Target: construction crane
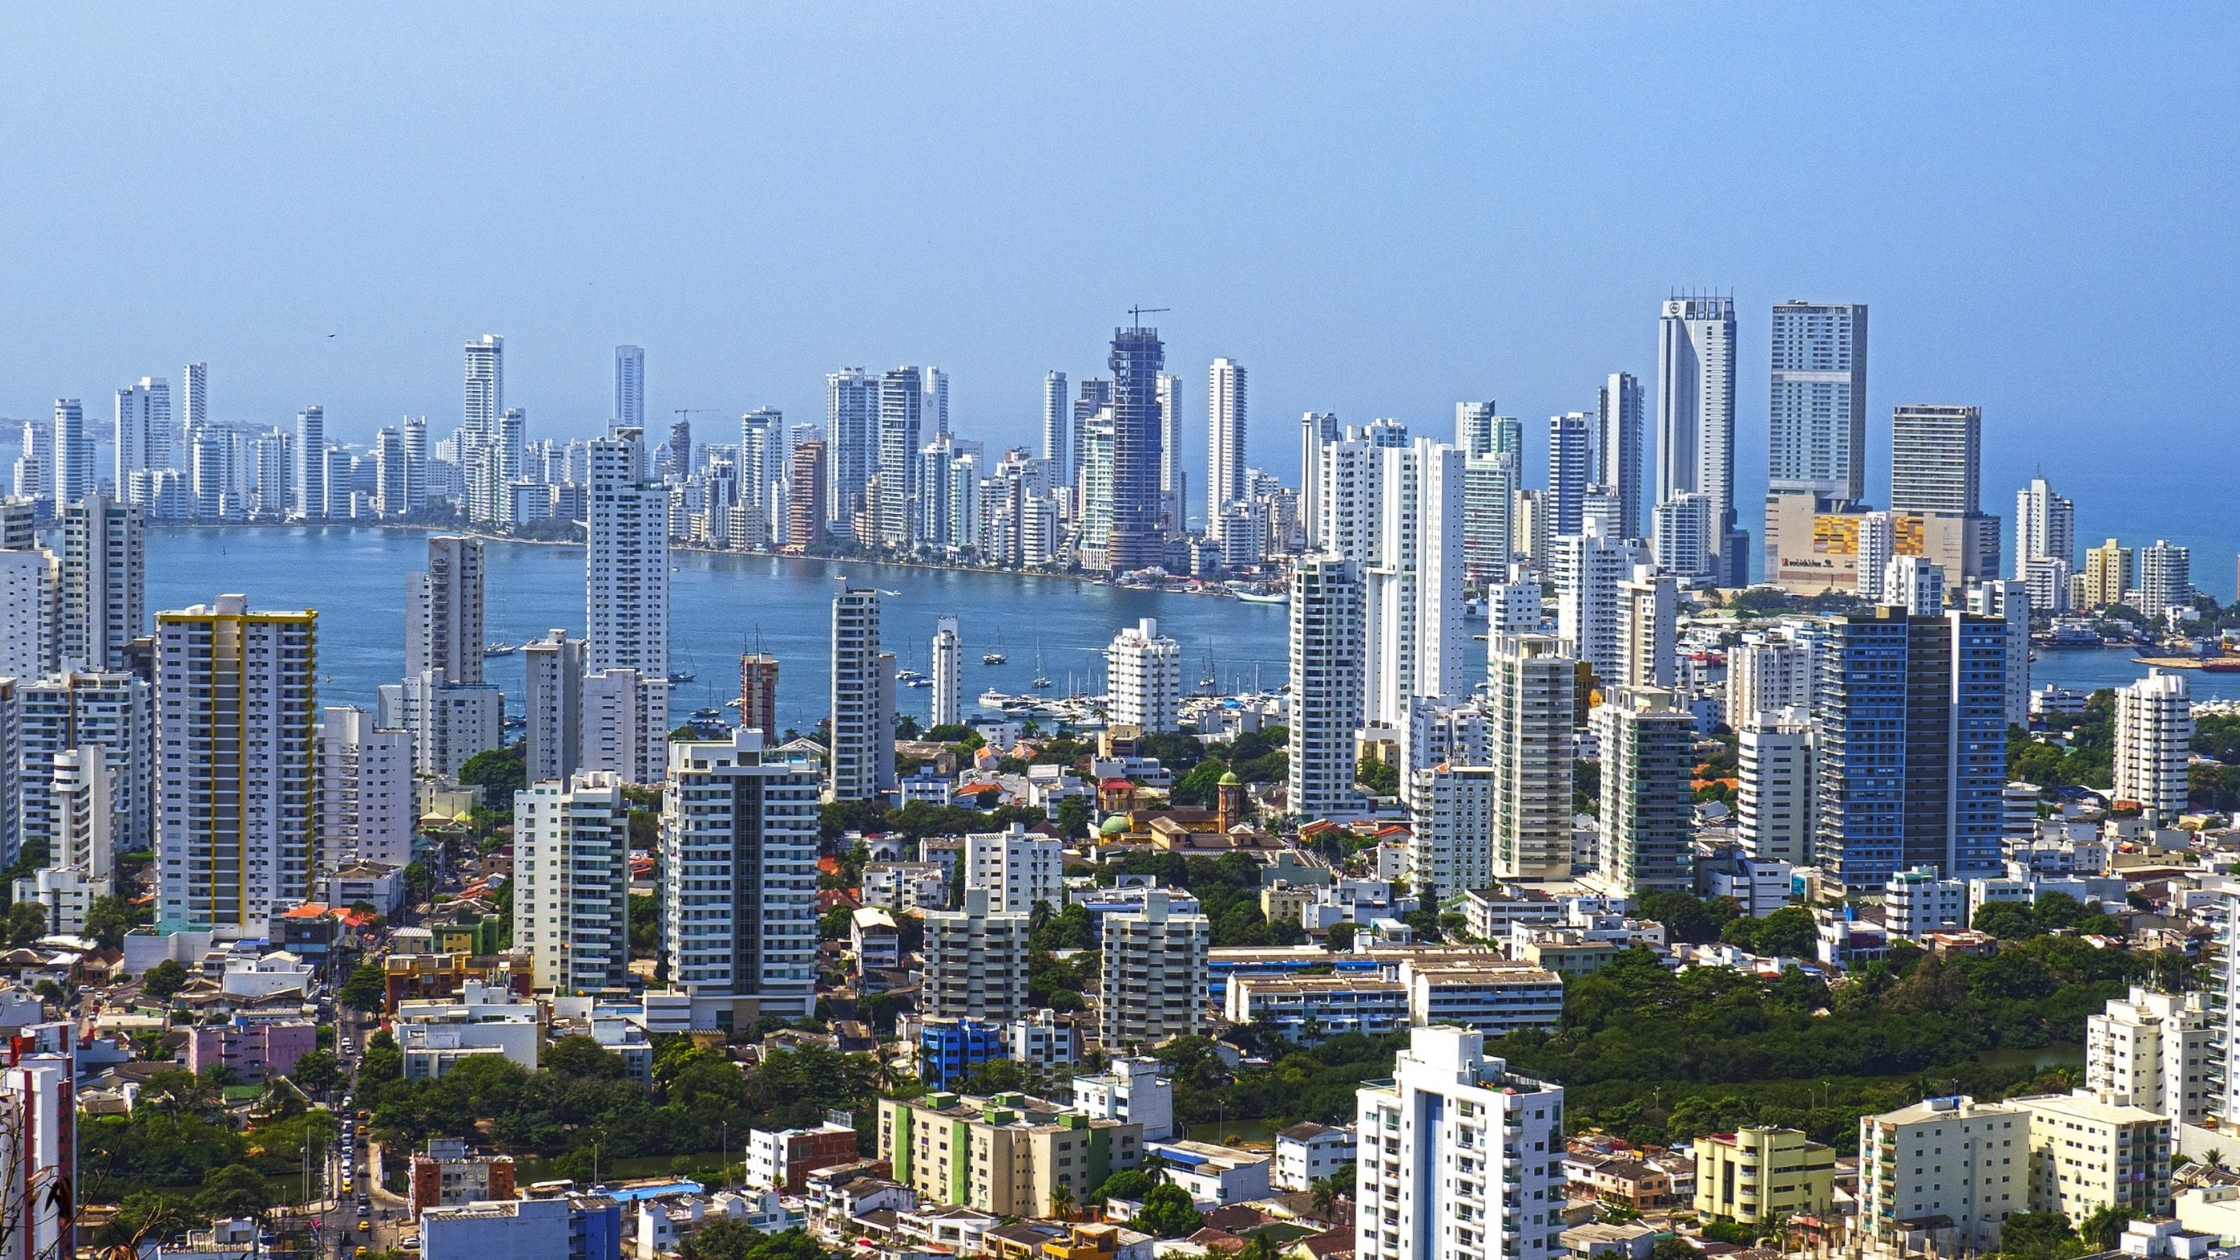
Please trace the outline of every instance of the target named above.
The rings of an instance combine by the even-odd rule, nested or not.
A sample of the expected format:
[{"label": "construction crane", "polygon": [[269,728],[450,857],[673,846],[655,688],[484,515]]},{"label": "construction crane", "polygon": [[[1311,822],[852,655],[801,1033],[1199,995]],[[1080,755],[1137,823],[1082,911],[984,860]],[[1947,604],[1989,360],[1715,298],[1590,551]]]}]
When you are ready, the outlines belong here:
[{"label": "construction crane", "polygon": [[1169,311],[1173,308],[1145,308],[1137,306],[1129,309],[1132,321],[1132,325],[1135,330],[1141,330],[1140,315],[1147,313],[1163,313]]}]

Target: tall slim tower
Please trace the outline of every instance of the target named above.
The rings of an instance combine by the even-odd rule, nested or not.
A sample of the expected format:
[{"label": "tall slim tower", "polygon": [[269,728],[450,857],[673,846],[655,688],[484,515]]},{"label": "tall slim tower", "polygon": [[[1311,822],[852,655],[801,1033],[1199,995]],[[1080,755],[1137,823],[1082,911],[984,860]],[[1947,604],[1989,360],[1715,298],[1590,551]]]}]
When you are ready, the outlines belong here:
[{"label": "tall slim tower", "polygon": [[1700,492],[1710,496],[1718,534],[1722,582],[1734,584],[1738,569],[1747,572],[1747,556],[1730,555],[1736,519],[1733,470],[1735,418],[1734,369],[1735,317],[1732,297],[1674,297],[1663,304],[1660,327],[1657,476],[1657,503],[1685,492]]},{"label": "tall slim tower", "polygon": [[1864,497],[1868,307],[1864,304],[1818,304],[1794,301],[1776,305],[1772,311],[1768,489],[1772,492],[1810,492],[1854,502]]},{"label": "tall slim tower", "polygon": [[1321,514],[1319,500],[1321,453],[1325,445],[1339,439],[1340,429],[1336,414],[1329,412],[1306,412],[1302,416],[1300,510],[1306,548],[1311,551],[1323,545],[1319,535]]},{"label": "tall slim tower", "polygon": [[1580,533],[1587,486],[1592,479],[1592,429],[1589,417],[1583,411],[1550,417],[1550,496],[1553,501],[1553,532],[1559,535]]},{"label": "tall slim tower", "polygon": [[1356,788],[1356,733],[1363,720],[1363,657],[1364,587],[1358,565],[1339,554],[1304,556],[1294,568],[1290,602],[1290,676],[1295,690],[1288,745],[1288,798],[1290,811],[1299,818],[1347,818],[1363,804]]},{"label": "tall slim tower", "polygon": [[172,421],[169,383],[161,378],[143,377],[138,385],[117,391],[114,442],[113,486],[119,499],[128,498],[133,474],[170,468],[172,441]]},{"label": "tall slim tower", "polygon": [[893,657],[881,651],[880,596],[878,589],[851,587],[844,577],[836,577],[832,616],[831,717],[831,768],[827,799],[836,801],[873,799],[893,784],[894,696]]},{"label": "tall slim tower", "polygon": [[409,676],[440,669],[451,683],[477,685],[484,681],[483,656],[485,618],[483,544],[479,539],[439,534],[427,540],[427,570],[408,575],[404,673]]},{"label": "tall slim tower", "polygon": [[1497,631],[1490,637],[1487,736],[1494,771],[1491,870],[1497,879],[1566,879],[1571,871],[1570,822],[1572,807],[1576,662],[1562,641],[1538,634],[1505,634]]},{"label": "tall slim tower", "polygon": [[207,365],[203,363],[191,363],[184,366],[182,373],[182,392],[180,400],[182,443],[180,447],[182,454],[191,449],[192,435],[208,423],[207,398]]},{"label": "tall slim tower", "polygon": [[877,537],[866,542],[889,548],[906,549],[911,545],[915,474],[925,395],[919,368],[907,366],[886,371],[880,380],[877,451],[878,501],[876,505]]},{"label": "tall slim tower", "polygon": [[160,820],[157,850],[159,925],[213,928],[225,939],[263,937],[272,911],[312,898],[315,878],[315,612],[249,612],[244,595],[226,594],[214,602],[157,617],[158,728],[178,735],[164,740],[158,750]]},{"label": "tall slim tower", "polygon": [[564,629],[551,629],[544,639],[525,645],[523,652],[525,676],[524,715],[526,719],[525,769],[527,781],[566,780],[581,766],[580,741],[585,648],[583,640],[568,638]]},{"label": "tall slim tower", "polygon": [[1640,384],[1630,372],[1611,373],[1599,393],[1594,481],[1617,492],[1619,506],[1618,529],[1623,538],[1642,538],[1643,400]]},{"label": "tall slim tower", "polygon": [[2075,563],[2074,505],[2072,501],[2055,493],[2045,478],[2037,477],[2017,493],[2015,577],[2027,580],[2030,561],[2050,558],[2073,570]]},{"label": "tall slim tower", "polygon": [[1164,348],[1156,329],[1138,325],[1115,329],[1109,361],[1113,372],[1111,521],[1106,543],[1107,566],[1113,574],[1160,566],[1164,560],[1164,544],[1159,527],[1162,459],[1158,377],[1164,365]]},{"label": "tall slim tower", "polygon": [[1209,371],[1209,449],[1207,519],[1208,533],[1214,533],[1228,505],[1247,497],[1245,474],[1247,423],[1247,369],[1229,358],[1216,358]]},{"label": "tall slim tower", "polygon": [[1158,377],[1157,389],[1159,406],[1161,445],[1160,486],[1162,500],[1161,517],[1164,529],[1173,536],[1187,532],[1187,474],[1184,462],[1182,384],[1180,376],[1163,374]]},{"label": "tall slim tower", "polygon": [[932,687],[930,725],[936,727],[956,724],[962,721],[961,692],[961,643],[958,617],[952,613],[937,616],[937,629],[931,645]]},{"label": "tall slim tower", "polygon": [[616,427],[645,428],[644,394],[644,350],[638,346],[624,345],[615,348],[615,388],[614,423]]},{"label": "tall slim tower", "polygon": [[427,487],[426,483],[428,452],[426,416],[405,416],[402,421],[401,432],[404,462],[405,488],[405,511],[408,517],[417,518],[425,513]]},{"label": "tall slim tower", "polygon": [[505,493],[497,446],[504,409],[503,388],[503,338],[488,333],[478,340],[466,343],[464,354],[464,406],[458,440],[458,456],[465,470],[467,515],[472,521],[489,521],[497,519],[500,497]]},{"label": "tall slim tower", "polygon": [[327,515],[327,495],[326,472],[328,453],[323,434],[323,407],[308,406],[298,413],[296,451],[298,465],[296,479],[297,497],[296,514],[299,519],[320,520]]},{"label": "tall slim tower", "polygon": [[85,426],[82,407],[78,399],[55,399],[53,427],[55,464],[54,488],[57,507],[77,502],[93,493],[96,488],[94,441]]},{"label": "tall slim tower", "polygon": [[126,645],[142,634],[144,625],[145,551],[142,511],[95,494],[60,508],[63,547],[60,559],[57,640],[58,658],[65,668],[118,672],[127,668]]},{"label": "tall slim tower", "polygon": [[1053,469],[1063,470],[1069,467],[1068,440],[1070,433],[1070,405],[1067,396],[1067,378],[1065,373],[1053,370],[1046,373],[1043,389],[1042,410],[1042,453]]}]

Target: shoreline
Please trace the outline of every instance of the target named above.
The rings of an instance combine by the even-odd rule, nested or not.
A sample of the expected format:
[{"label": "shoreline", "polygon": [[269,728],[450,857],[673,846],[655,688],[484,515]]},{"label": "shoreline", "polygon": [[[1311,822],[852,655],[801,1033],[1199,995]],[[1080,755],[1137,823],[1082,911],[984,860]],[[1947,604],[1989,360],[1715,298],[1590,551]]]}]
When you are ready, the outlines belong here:
[{"label": "shoreline", "polygon": [[[1026,578],[1041,581],[1065,581],[1154,594],[1222,598],[1244,605],[1264,602],[1244,599],[1224,587],[1179,588],[1132,585],[1085,573],[948,564],[891,558],[793,555],[769,551],[743,551],[671,542],[668,549],[673,553],[819,564],[901,568],[922,571]],[[580,549],[587,545],[582,541],[528,538],[439,523],[403,522],[267,522],[209,524],[186,522],[149,523],[149,530],[216,533],[300,529],[364,530],[457,535],[490,543]]]}]

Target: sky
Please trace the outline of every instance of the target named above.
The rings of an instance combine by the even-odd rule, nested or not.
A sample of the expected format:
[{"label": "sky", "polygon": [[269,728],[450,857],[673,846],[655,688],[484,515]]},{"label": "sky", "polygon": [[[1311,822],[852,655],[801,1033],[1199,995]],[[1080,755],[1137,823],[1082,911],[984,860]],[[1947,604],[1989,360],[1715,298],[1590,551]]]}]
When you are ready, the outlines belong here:
[{"label": "sky", "polygon": [[1654,385],[1657,303],[1675,289],[1732,291],[1741,316],[1738,489],[1752,533],[1764,474],[1768,307],[1789,298],[1870,304],[1870,499],[1886,494],[1889,409],[1898,402],[1978,403],[1985,410],[1985,509],[2011,515],[2013,489],[2039,469],[2078,502],[2080,543],[2113,533],[2191,543],[2199,585],[2229,597],[2240,524],[2224,506],[2233,439],[2240,160],[2240,10],[2214,6],[1138,3],[1123,5],[102,5],[21,8],[0,51],[0,416],[43,415],[61,395],[106,418],[115,387],[205,360],[214,419],[275,424],[318,402],[332,436],[357,442],[409,412],[445,434],[461,415],[461,343],[488,331],[507,338],[507,403],[527,408],[531,437],[590,434],[612,413],[612,347],[646,347],[649,414],[689,407],[704,440],[755,406],[821,420],[824,372],[930,362],[950,372],[952,427],[999,444],[1033,438],[1044,371],[1100,375],[1112,327],[1148,306],[1187,389],[1193,487],[1202,485],[1206,364],[1227,355],[1249,369],[1251,463],[1294,478],[1302,410],[1450,433],[1455,400],[1491,398],[1526,422],[1530,465],[1543,465],[1548,415],[1593,407],[1597,382],[1623,369]]}]

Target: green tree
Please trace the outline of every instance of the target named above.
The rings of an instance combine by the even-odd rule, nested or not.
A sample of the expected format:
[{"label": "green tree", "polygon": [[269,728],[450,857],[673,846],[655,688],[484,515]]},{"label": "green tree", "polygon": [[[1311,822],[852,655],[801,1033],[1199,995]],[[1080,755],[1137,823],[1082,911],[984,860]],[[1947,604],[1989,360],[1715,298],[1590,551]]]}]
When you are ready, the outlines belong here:
[{"label": "green tree", "polygon": [[387,998],[385,969],[379,963],[367,962],[356,967],[337,993],[336,998],[341,1005],[364,1012],[372,1012],[384,1008]]},{"label": "green tree", "polygon": [[45,906],[40,902],[27,900],[15,904],[9,908],[5,919],[4,930],[9,946],[19,948],[34,944],[48,933],[48,918]]},{"label": "green tree", "polygon": [[2020,902],[2006,901],[1988,901],[1978,909],[1971,923],[1973,929],[2002,940],[2020,940],[2039,934],[2039,928],[2030,908]]},{"label": "green tree", "polygon": [[148,970],[142,978],[142,989],[148,996],[164,1001],[178,992],[189,980],[189,974],[184,966],[175,960],[165,959]]},{"label": "green tree", "polygon": [[1649,1260],[1702,1260],[1702,1253],[1692,1245],[1676,1236],[1659,1238],[1653,1245],[1650,1254]]},{"label": "green tree", "polygon": [[487,749],[469,758],[460,769],[458,779],[461,785],[482,786],[484,806],[510,819],[514,794],[526,786],[525,741],[496,749]]},{"label": "green tree", "polygon": [[243,1217],[252,1216],[271,1206],[273,1199],[272,1189],[265,1179],[245,1164],[233,1164],[214,1171],[205,1178],[194,1199],[196,1210],[207,1216]]},{"label": "green tree", "polygon": [[127,899],[113,896],[96,898],[88,906],[82,934],[103,948],[121,948],[125,934],[140,923],[138,914]]},{"label": "green tree", "polygon": [[741,1221],[718,1219],[680,1241],[678,1250],[685,1260],[751,1260],[764,1235]]},{"label": "green tree", "polygon": [[2058,1260],[2076,1253],[2078,1240],[2066,1217],[2058,1212],[2021,1212],[2008,1216],[2001,1226],[2000,1253],[2035,1260]]},{"label": "green tree", "polygon": [[323,1093],[341,1082],[338,1057],[328,1050],[314,1050],[301,1055],[288,1076],[301,1088],[315,1094]]},{"label": "green tree", "polygon": [[1325,933],[1325,948],[1333,952],[1346,953],[1352,950],[1359,925],[1351,921],[1340,921],[1330,926]]},{"label": "green tree", "polygon": [[1755,952],[1768,956],[1813,958],[1817,949],[1817,926],[1810,910],[1801,906],[1787,906],[1773,912],[1760,920],[1754,934]]},{"label": "green tree", "polygon": [[1133,1201],[1140,1201],[1156,1184],[1151,1174],[1140,1169],[1123,1169],[1113,1173],[1090,1196],[1092,1201],[1099,1202],[1115,1198]]},{"label": "green tree", "polygon": [[1061,799],[1053,821],[1061,835],[1067,838],[1083,838],[1087,836],[1093,815],[1093,804],[1087,796],[1073,795]]},{"label": "green tree", "polygon": [[544,1068],[560,1076],[590,1079],[620,1080],[627,1070],[621,1058],[603,1048],[591,1037],[577,1034],[563,1037],[553,1042],[543,1053],[541,1063]]},{"label": "green tree", "polygon": [[1203,1216],[1195,1207],[1189,1193],[1182,1187],[1170,1184],[1163,1184],[1149,1189],[1142,1201],[1142,1209],[1132,1221],[1137,1227],[1158,1237],[1171,1238],[1184,1237],[1198,1229]]},{"label": "green tree", "polygon": [[2112,1250],[2117,1247],[2128,1222],[2141,1218],[2135,1210],[2123,1207],[2111,1206],[2101,1208],[2088,1215],[2078,1226],[2077,1233],[2086,1245],[2103,1250]]}]

